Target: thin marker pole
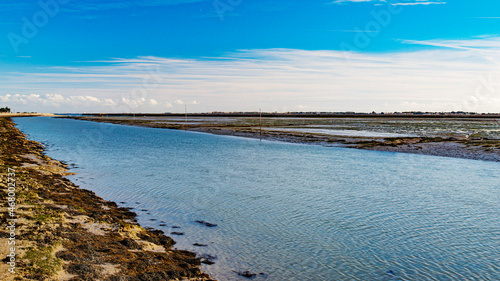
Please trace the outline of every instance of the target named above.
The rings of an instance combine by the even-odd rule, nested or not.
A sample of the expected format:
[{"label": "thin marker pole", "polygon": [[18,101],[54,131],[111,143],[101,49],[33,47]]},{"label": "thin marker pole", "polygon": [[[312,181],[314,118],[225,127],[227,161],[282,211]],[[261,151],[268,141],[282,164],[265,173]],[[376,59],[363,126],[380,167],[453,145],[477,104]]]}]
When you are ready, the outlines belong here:
[{"label": "thin marker pole", "polygon": [[259,121],[260,127],[259,138],[261,142],[262,139],[262,112],[260,107],[259,109]]}]

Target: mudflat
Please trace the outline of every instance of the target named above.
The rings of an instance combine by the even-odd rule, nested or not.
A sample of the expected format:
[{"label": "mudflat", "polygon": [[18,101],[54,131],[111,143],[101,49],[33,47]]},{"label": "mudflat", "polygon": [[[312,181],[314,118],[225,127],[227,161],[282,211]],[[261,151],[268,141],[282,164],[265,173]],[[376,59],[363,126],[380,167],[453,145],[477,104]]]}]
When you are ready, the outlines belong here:
[{"label": "mudflat", "polygon": [[138,114],[134,116],[89,116],[72,118],[83,120],[138,126],[195,131],[224,135],[230,135],[269,140],[347,147],[352,148],[442,156],[500,162],[500,124],[491,117],[477,118],[455,118],[445,117],[441,118],[401,117],[396,118],[380,117],[340,117],[318,118],[292,117],[246,117],[232,116],[228,117],[212,116],[151,116]]}]

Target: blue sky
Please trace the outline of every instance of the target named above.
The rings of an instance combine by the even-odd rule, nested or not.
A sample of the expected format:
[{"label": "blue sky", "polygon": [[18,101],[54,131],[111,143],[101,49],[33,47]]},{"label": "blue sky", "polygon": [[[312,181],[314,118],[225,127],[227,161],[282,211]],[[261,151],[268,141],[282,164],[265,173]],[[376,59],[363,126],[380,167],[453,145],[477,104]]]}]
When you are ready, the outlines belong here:
[{"label": "blue sky", "polygon": [[500,40],[498,36],[500,23],[500,1],[352,0],[307,1],[211,0],[130,0],[126,1],[70,0],[13,1],[3,0],[0,6],[0,102],[21,111],[84,112],[181,112],[188,103],[191,111],[254,111],[261,107],[267,111],[386,111],[419,110],[445,111],[458,110],[500,112],[499,84]]}]

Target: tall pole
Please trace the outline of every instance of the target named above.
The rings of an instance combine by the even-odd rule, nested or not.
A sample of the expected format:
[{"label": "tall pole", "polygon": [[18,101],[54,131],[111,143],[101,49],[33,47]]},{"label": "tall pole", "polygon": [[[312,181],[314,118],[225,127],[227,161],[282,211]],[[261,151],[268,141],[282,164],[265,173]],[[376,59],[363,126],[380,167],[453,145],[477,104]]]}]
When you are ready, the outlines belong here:
[{"label": "tall pole", "polygon": [[260,107],[259,109],[259,121],[260,127],[259,138],[261,142],[262,139],[262,112]]}]

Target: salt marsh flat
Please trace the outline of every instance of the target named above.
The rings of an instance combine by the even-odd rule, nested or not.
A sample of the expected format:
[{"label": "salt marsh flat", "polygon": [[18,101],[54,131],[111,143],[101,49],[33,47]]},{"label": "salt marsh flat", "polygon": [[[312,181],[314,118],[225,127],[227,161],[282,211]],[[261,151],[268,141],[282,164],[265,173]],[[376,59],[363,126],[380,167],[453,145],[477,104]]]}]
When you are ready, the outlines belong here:
[{"label": "salt marsh flat", "polygon": [[92,121],[160,128],[187,130],[227,135],[231,135],[272,140],[303,143],[311,143],[329,146],[340,146],[364,149],[410,153],[452,157],[491,161],[500,161],[500,126],[493,117],[474,117],[468,118],[458,117],[454,118],[446,117],[366,117],[274,117],[247,117],[235,116],[225,117],[209,115],[205,116],[154,116],[137,114],[136,116],[89,116],[76,118]]}]

